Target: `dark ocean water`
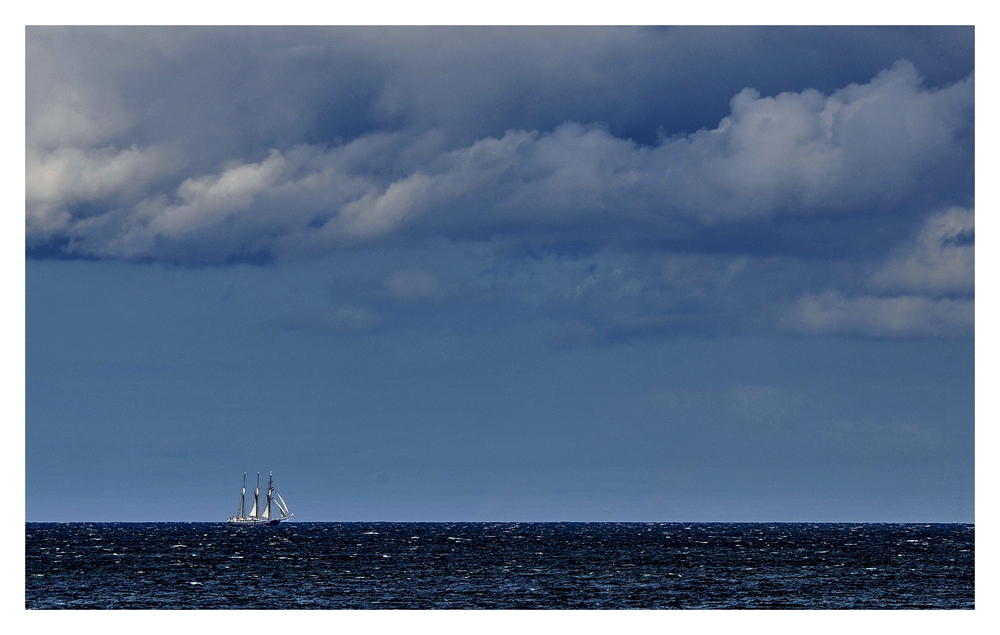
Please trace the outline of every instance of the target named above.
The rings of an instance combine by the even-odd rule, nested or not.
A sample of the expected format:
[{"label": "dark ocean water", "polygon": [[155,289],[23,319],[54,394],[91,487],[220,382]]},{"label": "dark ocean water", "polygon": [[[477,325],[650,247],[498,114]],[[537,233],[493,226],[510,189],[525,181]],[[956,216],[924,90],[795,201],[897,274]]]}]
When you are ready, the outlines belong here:
[{"label": "dark ocean water", "polygon": [[250,608],[263,609],[539,609],[798,608],[805,609],[974,608],[974,525],[960,524],[528,523],[288,523],[276,528],[231,528],[222,523],[27,523],[25,608],[176,609]]}]

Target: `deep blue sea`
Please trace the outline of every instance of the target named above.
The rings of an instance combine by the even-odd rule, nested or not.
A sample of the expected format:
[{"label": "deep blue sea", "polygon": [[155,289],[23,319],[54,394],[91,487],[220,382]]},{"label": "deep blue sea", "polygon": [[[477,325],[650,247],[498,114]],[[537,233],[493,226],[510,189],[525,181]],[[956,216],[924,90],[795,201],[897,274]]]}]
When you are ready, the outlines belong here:
[{"label": "deep blue sea", "polygon": [[232,528],[222,523],[26,523],[26,608],[33,609],[765,609],[974,609],[974,524],[642,523],[287,523],[275,528]]}]

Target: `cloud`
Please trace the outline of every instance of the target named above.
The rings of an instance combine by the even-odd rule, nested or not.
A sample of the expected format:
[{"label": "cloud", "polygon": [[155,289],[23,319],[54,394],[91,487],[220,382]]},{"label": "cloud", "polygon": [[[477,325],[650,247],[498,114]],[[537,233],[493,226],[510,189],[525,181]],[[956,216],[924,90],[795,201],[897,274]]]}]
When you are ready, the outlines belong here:
[{"label": "cloud", "polygon": [[36,110],[28,110],[27,142],[29,146],[43,150],[69,146],[80,147],[92,147],[129,130],[135,123],[135,117],[127,112],[118,101],[102,102],[92,96],[84,96],[75,91],[57,90]]},{"label": "cloud", "polygon": [[[534,264],[534,271],[548,273],[548,278],[537,275],[534,284],[544,290],[538,294],[537,312],[552,321],[551,343],[559,347],[628,341],[669,333],[696,332],[704,334],[739,331],[760,311],[768,298],[759,292],[756,279],[766,265],[760,261],[737,257],[690,254],[672,254],[649,257],[641,255],[613,257],[602,253],[570,264],[551,259]],[[557,269],[561,275],[551,275]]]},{"label": "cloud", "polygon": [[[28,255],[197,264],[263,263],[429,244],[493,250],[489,286],[467,278],[462,301],[499,294],[550,325],[557,346],[622,341],[663,333],[790,329],[798,332],[883,337],[949,337],[971,334],[974,290],[974,61],[971,29],[259,29],[119,29],[31,29],[27,46],[26,244]],[[417,261],[380,268],[368,295],[347,300],[388,314],[397,309],[378,302],[442,297],[442,285]],[[379,316],[352,321],[339,308],[310,322],[328,329],[377,323]],[[832,48],[840,53],[831,65],[793,61],[827,56]]]},{"label": "cloud", "polygon": [[798,301],[786,319],[786,325],[808,334],[847,334],[874,337],[959,337],[972,335],[974,331],[974,301],[945,298],[937,300],[919,296],[878,297],[865,295],[850,297],[832,291],[821,295],[809,295]]},{"label": "cloud", "polygon": [[875,285],[885,289],[916,293],[972,295],[974,288],[974,210],[956,207],[930,218],[915,239],[898,249],[876,273],[873,279]]},{"label": "cloud", "polygon": [[[91,257],[188,259],[198,262],[229,261],[247,253],[294,257],[400,236],[441,235],[455,239],[487,239],[506,236],[544,236],[548,240],[586,240],[602,244],[659,243],[706,228],[737,222],[760,223],[784,216],[808,218],[860,213],[874,207],[890,211],[953,195],[971,169],[971,144],[958,138],[972,117],[973,79],[936,91],[923,88],[913,66],[902,62],[864,85],[853,85],[826,96],[814,90],[763,97],[748,89],[733,97],[731,113],[714,129],[662,140],[655,148],[618,138],[599,126],[566,123],[547,133],[511,130],[499,138],[483,138],[462,149],[427,154],[426,137],[365,138],[338,147],[298,146],[283,152],[273,148],[261,161],[234,161],[215,172],[186,177],[173,191],[155,192],[130,207],[113,209],[98,217],[73,215],[74,205],[131,189],[156,167],[138,150],[82,160],[80,151],[59,149],[52,154],[90,168],[64,169],[55,159],[28,161],[28,181],[32,184],[31,241],[65,242],[72,254]],[[370,167],[375,153],[407,155],[418,162],[405,173],[390,179]]]},{"label": "cloud", "polygon": [[89,215],[73,214],[72,207],[85,203],[106,201],[111,198],[139,194],[149,184],[163,174],[176,170],[177,160],[170,152],[161,148],[141,148],[133,146],[124,150],[108,147],[89,150],[82,150],[72,147],[62,147],[50,152],[40,152],[29,148],[26,158],[26,218],[28,241],[43,240],[47,237],[71,228],[85,226]]},{"label": "cloud", "polygon": [[344,206],[335,222],[336,233],[348,237],[361,239],[379,237],[392,232],[408,216],[412,216],[420,211],[421,203],[429,188],[431,180],[419,173],[393,183],[380,194],[369,192],[363,197]]},{"label": "cloud", "polygon": [[812,294],[802,297],[784,318],[784,323],[793,329],[812,334],[847,334],[880,337],[960,337],[974,335],[974,210],[962,208],[952,208],[927,218],[916,236],[898,246],[876,270],[869,283],[869,288],[877,293],[850,296],[831,290],[819,295]]}]

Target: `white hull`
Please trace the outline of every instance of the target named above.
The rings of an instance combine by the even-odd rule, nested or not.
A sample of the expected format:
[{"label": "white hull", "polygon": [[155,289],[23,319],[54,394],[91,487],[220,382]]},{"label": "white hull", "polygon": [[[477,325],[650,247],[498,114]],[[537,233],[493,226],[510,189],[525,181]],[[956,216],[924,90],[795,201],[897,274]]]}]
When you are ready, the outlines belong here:
[{"label": "white hull", "polygon": [[260,517],[246,516],[232,516],[227,519],[228,525],[237,526],[271,526],[278,525],[282,519],[268,519]]}]

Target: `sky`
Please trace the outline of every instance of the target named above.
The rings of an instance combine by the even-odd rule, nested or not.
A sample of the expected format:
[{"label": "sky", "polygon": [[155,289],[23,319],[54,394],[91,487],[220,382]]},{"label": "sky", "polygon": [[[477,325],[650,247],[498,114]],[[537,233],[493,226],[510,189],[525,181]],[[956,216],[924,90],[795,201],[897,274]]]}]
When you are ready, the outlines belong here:
[{"label": "sky", "polygon": [[237,510],[242,474],[269,473],[298,520],[864,521],[972,521],[974,517],[974,135],[974,32],[971,27],[539,28],[31,28],[26,29],[25,230],[25,488],[27,521],[223,520]]}]

